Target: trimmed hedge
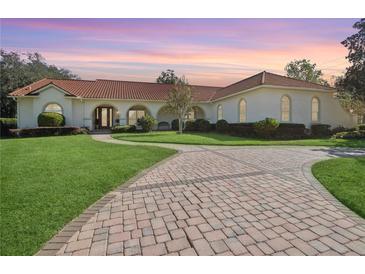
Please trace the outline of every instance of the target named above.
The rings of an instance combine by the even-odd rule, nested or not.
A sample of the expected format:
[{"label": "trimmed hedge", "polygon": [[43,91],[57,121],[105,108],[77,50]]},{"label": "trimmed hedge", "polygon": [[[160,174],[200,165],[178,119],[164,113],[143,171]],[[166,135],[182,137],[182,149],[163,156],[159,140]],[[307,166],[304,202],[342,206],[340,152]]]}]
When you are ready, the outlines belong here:
[{"label": "trimmed hedge", "polygon": [[216,124],[216,131],[218,131],[220,133],[229,133],[230,131],[230,125],[226,120],[222,119],[220,120],[218,120]]},{"label": "trimmed hedge", "polygon": [[7,136],[11,136],[9,129],[16,129],[17,127],[17,119],[15,118],[0,118],[0,136],[4,136],[3,137]]},{"label": "trimmed hedge", "polygon": [[275,132],[275,133],[274,137],[280,139],[296,139],[306,137],[305,130],[306,128],[304,124],[288,123],[280,123]]},{"label": "trimmed hedge", "polygon": [[63,127],[65,124],[65,117],[61,114],[53,112],[43,112],[38,115],[38,126],[41,127]]},{"label": "trimmed hedge", "polygon": [[207,132],[211,130],[211,126],[210,122],[204,119],[199,119],[195,120],[189,120],[185,122],[185,126],[184,131],[194,131],[203,132]]},{"label": "trimmed hedge", "polygon": [[254,137],[256,134],[254,130],[254,123],[231,123],[230,126],[230,134],[234,136],[243,137]]},{"label": "trimmed hedge", "polygon": [[324,124],[315,124],[311,125],[311,135],[317,137],[327,137],[331,135],[330,125]]},{"label": "trimmed hedge", "polygon": [[88,134],[88,130],[86,128],[72,127],[40,127],[36,128],[32,128],[16,129],[11,129],[10,132],[13,137],[35,137],[52,136],[71,135],[84,134]]},{"label": "trimmed hedge", "polygon": [[276,130],[279,126],[279,122],[276,119],[272,118],[266,118],[263,120],[259,121],[254,124],[254,129],[258,137],[265,138],[275,137]]},{"label": "trimmed hedge", "polygon": [[134,125],[116,125],[111,128],[111,132],[114,133],[131,133],[136,131],[136,126]]}]

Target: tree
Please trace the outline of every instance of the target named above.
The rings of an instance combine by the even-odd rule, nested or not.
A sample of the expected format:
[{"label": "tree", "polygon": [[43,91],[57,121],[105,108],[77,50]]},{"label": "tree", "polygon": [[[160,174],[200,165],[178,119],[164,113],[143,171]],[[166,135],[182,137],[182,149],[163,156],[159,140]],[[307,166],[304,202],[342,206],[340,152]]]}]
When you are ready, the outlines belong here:
[{"label": "tree", "polygon": [[342,42],[341,42],[349,51],[347,58],[351,65],[351,66],[347,68],[344,77],[339,80],[338,86],[342,92],[349,93],[353,100],[358,100],[365,104],[365,19],[361,19],[352,26],[359,31],[357,33],[352,35]]},{"label": "tree", "polygon": [[157,83],[174,84],[178,81],[178,77],[175,74],[174,70],[168,69],[166,71],[162,71],[160,75],[156,80]]},{"label": "tree", "polygon": [[1,110],[1,117],[15,117],[16,113],[16,101],[12,98],[8,98],[8,94],[18,88],[20,88],[46,77],[58,79],[76,79],[78,76],[65,69],[59,68],[53,65],[48,65],[43,57],[38,53],[32,53],[22,54],[15,52],[7,52],[1,48],[0,53],[1,54],[0,61],[0,88]]},{"label": "tree", "polygon": [[325,85],[329,85],[327,81],[323,79],[322,78],[323,74],[322,71],[316,68],[316,64],[311,64],[311,61],[306,59],[301,59],[303,60],[296,60],[292,61],[286,65],[285,70],[287,74],[288,77],[320,84]]},{"label": "tree", "polygon": [[182,78],[178,78],[174,86],[169,93],[168,102],[167,100],[167,105],[177,116],[179,123],[179,133],[182,134],[183,121],[187,113],[191,110],[192,100],[192,96],[191,87],[188,83],[184,76]]}]

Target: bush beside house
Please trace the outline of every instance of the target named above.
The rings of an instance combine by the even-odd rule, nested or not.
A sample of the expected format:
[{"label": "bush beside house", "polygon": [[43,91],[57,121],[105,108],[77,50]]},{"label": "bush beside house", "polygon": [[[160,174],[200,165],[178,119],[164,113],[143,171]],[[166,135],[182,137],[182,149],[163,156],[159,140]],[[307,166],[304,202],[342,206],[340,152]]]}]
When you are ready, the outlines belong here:
[{"label": "bush beside house", "polygon": [[263,138],[269,138],[274,137],[275,132],[278,127],[279,127],[279,123],[276,119],[270,118],[266,118],[266,119],[259,121],[254,124],[254,130],[258,137]]},{"label": "bush beside house", "polygon": [[157,120],[148,114],[138,119],[137,122],[138,125],[141,126],[143,132],[148,132],[152,131],[153,127],[157,124]]},{"label": "bush beside house", "polygon": [[330,127],[332,126],[325,124],[315,124],[311,125],[311,135],[315,137],[326,137],[331,136],[331,132]]},{"label": "bush beside house", "polygon": [[134,125],[116,125],[111,128],[111,132],[114,133],[132,133],[136,131],[136,126]]},{"label": "bush beside house", "polygon": [[65,124],[65,117],[61,114],[53,112],[43,112],[38,115],[38,126],[41,127],[63,127]]},{"label": "bush beside house", "polygon": [[12,129],[16,129],[17,127],[17,119],[15,118],[0,118],[0,136],[2,137],[6,137],[11,136],[10,131],[8,130]]}]

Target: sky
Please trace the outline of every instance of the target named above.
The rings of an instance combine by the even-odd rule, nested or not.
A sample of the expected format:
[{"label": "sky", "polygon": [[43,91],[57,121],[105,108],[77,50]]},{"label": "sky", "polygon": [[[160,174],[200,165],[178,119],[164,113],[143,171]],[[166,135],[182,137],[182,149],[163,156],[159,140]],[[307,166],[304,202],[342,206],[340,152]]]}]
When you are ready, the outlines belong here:
[{"label": "sky", "polygon": [[47,63],[68,69],[77,74],[84,80],[105,79],[154,82],[162,70],[173,69],[178,76],[185,75],[191,84],[218,86],[227,85],[265,70],[274,73],[285,74],[284,67],[290,60],[306,58],[316,63],[323,72],[326,79],[342,74],[348,65],[346,60],[347,50],[340,42],[356,31],[351,26],[359,19],[1,19],[1,48],[22,53],[29,52],[40,52],[45,58]]}]

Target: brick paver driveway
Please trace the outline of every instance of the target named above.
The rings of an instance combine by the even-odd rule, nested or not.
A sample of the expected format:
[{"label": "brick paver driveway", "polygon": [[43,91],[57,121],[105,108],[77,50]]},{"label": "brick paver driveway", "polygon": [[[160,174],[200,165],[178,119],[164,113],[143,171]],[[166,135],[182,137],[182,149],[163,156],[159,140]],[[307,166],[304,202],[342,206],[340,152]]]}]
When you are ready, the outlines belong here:
[{"label": "brick paver driveway", "polygon": [[[118,189],[109,195],[109,199],[95,214],[91,211],[80,219],[87,218],[87,223],[76,229],[69,226],[51,241],[39,254],[50,254],[57,249],[57,255],[359,255],[365,255],[365,228],[363,220],[347,212],[324,190],[305,176],[306,163],[343,152],[320,148],[277,147],[245,148],[231,147],[198,147],[194,150],[190,146],[188,151],[181,153],[147,172],[132,183]],[[64,245],[60,239],[72,235]]]}]

